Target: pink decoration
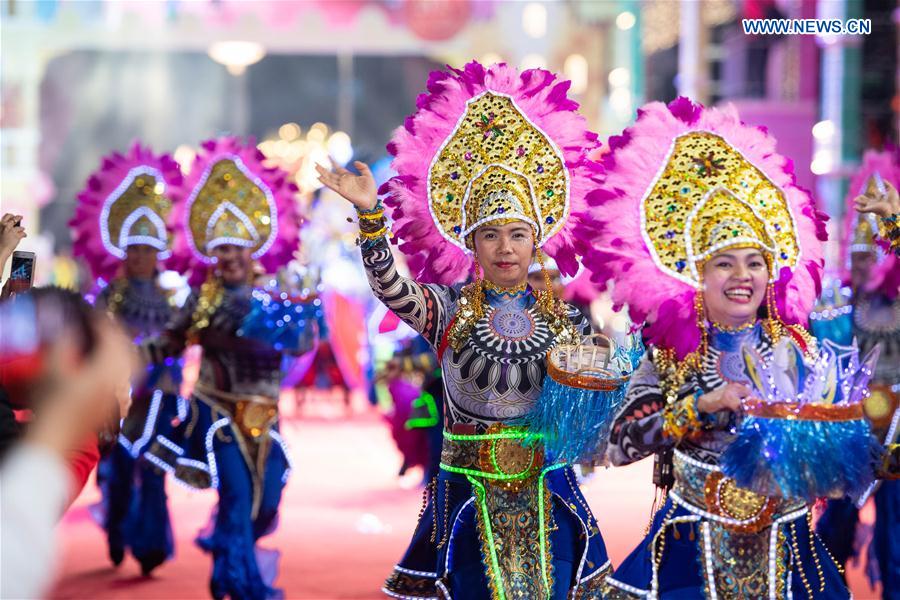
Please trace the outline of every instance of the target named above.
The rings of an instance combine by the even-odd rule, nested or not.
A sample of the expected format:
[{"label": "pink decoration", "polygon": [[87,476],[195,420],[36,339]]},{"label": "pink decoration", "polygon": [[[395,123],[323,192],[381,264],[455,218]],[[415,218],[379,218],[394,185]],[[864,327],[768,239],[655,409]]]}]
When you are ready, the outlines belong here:
[{"label": "pink decoration", "polygon": [[406,120],[405,126],[397,129],[387,149],[395,157],[391,166],[398,174],[378,190],[386,195],[385,203],[394,222],[393,230],[400,240],[399,249],[409,256],[409,268],[419,281],[452,284],[465,280],[472,268],[472,258],[443,237],[429,212],[427,178],[431,162],[443,141],[451,134],[459,118],[466,110],[466,101],[486,91],[498,92],[511,96],[519,109],[561,149],[570,177],[570,197],[569,218],[563,228],[544,245],[543,250],[555,259],[563,275],[574,275],[578,270],[577,249],[574,228],[588,208],[585,196],[597,186],[600,167],[587,158],[586,153],[599,145],[596,135],[588,131],[583,117],[577,113],[578,104],[567,96],[570,82],[557,80],[556,75],[543,69],[532,69],[520,73],[503,63],[487,67],[473,61],[463,68],[432,72],[427,83],[428,91],[417,98],[418,111]]},{"label": "pink decoration", "polygon": [[[848,284],[850,279],[850,247],[859,214],[855,211],[854,198],[864,191],[869,178],[876,172],[880,174],[883,180],[900,190],[900,148],[879,152],[870,150],[865,152],[862,163],[851,180],[848,188],[841,244],[841,262],[839,266],[842,279]],[[871,292],[879,291],[892,299],[896,297],[900,288],[900,263],[895,254],[888,249],[887,243],[883,243],[877,262],[872,269],[864,290]]]},{"label": "pink decoration", "polygon": [[173,268],[184,274],[190,273],[189,281],[194,285],[205,279],[210,262],[209,257],[193,244],[188,224],[190,210],[189,201],[196,188],[201,187],[206,174],[218,160],[237,157],[250,174],[269,190],[277,211],[276,234],[272,244],[257,258],[267,272],[272,273],[287,264],[292,258],[299,245],[299,233],[301,221],[296,202],[297,186],[288,179],[288,173],[277,167],[268,167],[263,164],[265,157],[257,148],[252,138],[243,143],[239,137],[222,137],[202,142],[191,166],[190,173],[172,193],[176,201],[170,221],[177,230],[171,263]]},{"label": "pink decoration", "polygon": [[590,214],[577,229],[578,238],[591,245],[584,258],[585,266],[593,272],[592,280],[603,288],[611,281],[615,281],[611,295],[616,305],[628,304],[631,317],[637,323],[647,321],[650,325],[643,331],[652,345],[674,349],[680,359],[698,347],[700,336],[694,302],[696,291],[692,286],[666,274],[657,267],[641,233],[641,201],[666,158],[672,142],[677,136],[693,130],[709,131],[723,137],[783,190],[796,224],[801,254],[795,270],[784,268],[775,284],[776,299],[782,319],[789,324],[805,324],[820,290],[826,216],[816,211],[811,197],[795,184],[791,162],[775,152],[775,140],[763,129],[743,124],[733,106],[707,109],[682,97],[667,105],[656,101],[639,109],[637,123],[609,141],[610,152],[601,158],[606,174],[603,186],[589,194]]},{"label": "pink decoration", "polygon": [[403,5],[403,11],[408,28],[421,39],[429,41],[440,41],[450,39],[465,27],[470,17],[470,0],[404,0]]},{"label": "pink decoration", "polygon": [[128,177],[132,169],[144,167],[155,170],[161,174],[166,186],[165,197],[174,202],[173,191],[183,182],[179,165],[168,155],[156,155],[147,147],[134,143],[126,155],[116,152],[102,157],[100,168],[89,176],[85,188],[79,193],[75,214],[69,223],[73,237],[73,256],[83,258],[87,263],[94,279],[101,278],[108,282],[117,275],[122,259],[110,253],[104,242],[105,224],[101,222],[104,205],[110,197]]}]

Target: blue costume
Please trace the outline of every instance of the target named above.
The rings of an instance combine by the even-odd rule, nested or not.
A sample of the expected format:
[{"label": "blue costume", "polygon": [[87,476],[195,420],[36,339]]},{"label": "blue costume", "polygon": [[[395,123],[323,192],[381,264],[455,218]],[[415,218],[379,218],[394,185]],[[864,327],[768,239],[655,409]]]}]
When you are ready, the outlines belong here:
[{"label": "blue costume", "polygon": [[[254,551],[256,540],[271,532],[276,524],[281,494],[290,472],[290,460],[286,446],[278,431],[277,405],[284,353],[308,348],[309,338],[297,337],[295,346],[277,349],[270,343],[238,334],[253,310],[252,288],[248,285],[228,286],[214,281],[203,286],[203,291],[191,295],[180,313],[159,339],[145,345],[156,364],[180,353],[190,339],[203,348],[199,377],[190,400],[187,417],[168,440],[158,439],[151,449],[155,460],[172,468],[177,478],[197,488],[215,488],[220,496],[212,534],[197,539],[198,545],[213,555],[212,593],[215,598],[267,598],[277,594],[261,573],[267,570],[258,564]],[[197,307],[206,300],[211,309],[205,312]],[[206,325],[197,328],[197,319],[203,319]]]},{"label": "blue costume", "polygon": [[[504,63],[486,67],[472,61],[463,69],[432,73],[416,112],[388,145],[398,175],[384,186],[401,250],[409,254],[414,278],[399,275],[386,238],[387,225],[381,205],[358,212],[364,268],[376,297],[428,341],[437,354],[443,385],[443,441],[438,476],[430,485],[419,523],[409,548],[384,585],[383,592],[396,598],[596,598],[609,564],[603,540],[570,466],[544,450],[521,424],[538,402],[548,371],[547,353],[560,345],[576,344],[592,329],[582,314],[547,291],[538,294],[526,286],[523,247],[541,264],[544,248],[572,274],[577,271],[573,215],[592,183],[593,165],[585,156],[595,143],[562,84],[541,68],[518,73]],[[508,265],[473,261],[479,235],[497,245],[504,227]],[[322,180],[333,189],[346,191],[339,181],[350,173],[324,174]],[[459,286],[475,267],[474,282]],[[511,246],[521,249],[513,260]]]},{"label": "blue costume", "polygon": [[[265,166],[256,146],[233,137],[203,142],[188,177],[176,195],[186,199],[182,210],[175,215],[177,230],[183,237],[175,245],[176,258],[195,280],[204,280],[162,335],[143,344],[150,363],[158,365],[181,354],[187,345],[197,344],[203,349],[198,379],[190,396],[187,416],[169,438],[158,438],[150,451],[156,463],[174,471],[176,478],[197,488],[216,488],[219,498],[211,533],[202,533],[196,542],[214,558],[209,587],[214,598],[261,600],[282,595],[273,585],[277,572],[274,565],[260,564],[263,554],[256,551],[256,541],[275,529],[282,490],[290,471],[290,459],[278,429],[278,403],[284,358],[310,348],[315,327],[305,327],[309,307],[317,308],[319,301],[295,304],[286,294],[255,289],[248,281],[253,275],[253,259],[272,274],[288,262],[297,248],[299,225],[295,196],[297,189],[282,170]],[[247,279],[233,283],[220,270],[242,269]],[[231,257],[225,267],[219,263],[219,256]]]},{"label": "blue costume", "polygon": [[[156,274],[171,255],[171,240],[165,222],[174,207],[172,189],[182,181],[179,165],[169,155],[155,155],[147,148],[135,143],[125,154],[116,152],[105,156],[79,195],[75,216],[69,224],[73,232],[73,255],[85,259],[98,282],[110,282],[99,293],[96,304],[111,314],[134,336],[136,343],[161,331],[175,310],[169,295],[157,284]],[[118,566],[128,549],[140,563],[145,575],[173,554],[172,536],[167,507],[163,471],[141,458],[158,434],[165,434],[184,410],[177,396],[181,365],[172,361],[152,367],[144,378],[133,382],[132,404],[117,441],[98,466],[98,476],[103,494],[103,524],[107,533],[110,557]],[[154,274],[143,280],[133,275],[150,270]]]},{"label": "blue costume", "polygon": [[[118,441],[98,467],[98,472],[107,475],[101,479],[105,510],[104,526],[107,533],[110,557],[115,564],[121,563],[127,548],[139,562],[145,575],[173,555],[174,549],[165,488],[165,470],[141,456],[156,440],[157,436],[166,436],[180,418],[184,417],[185,402],[178,396],[177,387],[181,379],[181,361],[170,360],[150,368],[147,378],[132,396],[132,406],[123,422]],[[115,280],[98,295],[97,305],[105,308],[125,325],[138,341],[161,331],[175,311],[169,297],[153,280],[123,279]]]},{"label": "blue costume", "polygon": [[[630,598],[649,594],[661,598],[744,597],[847,598],[848,594],[837,567],[822,542],[811,532],[810,510],[802,500],[778,499],[773,501],[728,483],[718,464],[720,455],[735,438],[735,422],[728,412],[705,418],[701,427],[679,439],[668,433],[664,394],[658,368],[649,354],[632,377],[626,402],[613,428],[609,452],[613,464],[626,464],[658,452],[673,451],[674,485],[665,503],[654,516],[649,533],[607,581],[609,598]],[[705,394],[731,382],[750,384],[740,353],[742,346],[751,347],[764,358],[772,352],[772,335],[760,322],[750,329],[735,333],[712,329],[708,349],[699,371],[687,378],[678,391],[679,402],[693,402],[696,394]],[[723,493],[709,494],[711,484]]]}]

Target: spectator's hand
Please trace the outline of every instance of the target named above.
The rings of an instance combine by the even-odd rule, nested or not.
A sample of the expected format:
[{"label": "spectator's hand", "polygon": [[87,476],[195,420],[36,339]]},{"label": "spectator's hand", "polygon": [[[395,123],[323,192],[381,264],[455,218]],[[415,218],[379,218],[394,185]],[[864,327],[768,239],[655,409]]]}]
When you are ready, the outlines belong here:
[{"label": "spectator's hand", "polygon": [[4,266],[6,261],[12,254],[21,240],[27,237],[25,230],[21,225],[22,216],[5,213],[0,220],[0,260],[0,267]]},{"label": "spectator's hand", "polygon": [[881,193],[876,185],[874,177],[870,177],[868,181],[865,193],[856,197],[854,200],[855,207],[858,212],[865,213],[872,213],[881,218],[885,218],[900,212],[900,197],[897,190],[887,181],[884,182],[886,193]]},{"label": "spectator's hand", "polygon": [[81,359],[77,346],[70,336],[62,336],[49,351],[45,397],[40,400],[43,408],[29,430],[28,439],[31,443],[39,444],[64,456],[66,452],[82,443],[87,436],[101,427],[115,408],[123,390],[128,390],[130,376],[138,366],[132,343],[120,328],[105,317],[98,316],[92,325],[96,342],[93,353]]}]

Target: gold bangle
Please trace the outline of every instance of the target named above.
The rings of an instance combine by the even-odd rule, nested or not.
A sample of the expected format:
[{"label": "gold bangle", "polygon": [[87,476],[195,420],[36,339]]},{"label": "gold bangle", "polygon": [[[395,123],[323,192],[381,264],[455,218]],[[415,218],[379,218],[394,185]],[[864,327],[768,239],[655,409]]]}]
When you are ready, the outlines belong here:
[{"label": "gold bangle", "polygon": [[360,238],[363,238],[367,240],[371,240],[376,239],[385,235],[388,231],[387,226],[383,226],[378,230],[373,232],[359,231]]},{"label": "gold bangle", "polygon": [[361,232],[366,232],[370,233],[381,229],[387,226],[386,222],[382,219],[383,220],[363,221],[359,222],[359,228]]},{"label": "gold bangle", "polygon": [[357,213],[358,219],[363,220],[377,220],[382,218],[385,210],[381,209],[377,211],[370,213]]}]

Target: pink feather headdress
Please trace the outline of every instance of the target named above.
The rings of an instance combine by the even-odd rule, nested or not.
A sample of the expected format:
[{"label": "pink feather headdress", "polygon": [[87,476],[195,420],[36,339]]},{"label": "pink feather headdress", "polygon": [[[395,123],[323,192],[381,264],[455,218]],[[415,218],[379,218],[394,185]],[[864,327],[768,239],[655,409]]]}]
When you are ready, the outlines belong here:
[{"label": "pink feather headdress", "polygon": [[[586,194],[596,186],[600,166],[587,158],[587,152],[599,146],[595,135],[587,130],[585,120],[576,111],[579,105],[567,96],[570,83],[543,69],[532,69],[520,73],[503,63],[487,67],[472,61],[463,68],[431,72],[425,93],[417,98],[417,112],[406,119],[405,126],[396,130],[387,150],[394,156],[392,167],[398,174],[381,187],[401,249],[408,257],[411,271],[420,281],[453,284],[464,280],[474,265],[465,237],[474,227],[506,209],[535,228],[537,245],[556,260],[562,275],[574,275],[578,268],[578,248],[573,229],[587,207]],[[466,202],[478,192],[479,177],[506,177],[503,185],[482,182],[482,195],[496,198],[518,184],[517,198],[530,197],[538,208],[534,211],[514,200],[485,218],[483,210],[467,220]],[[482,147],[508,141],[512,137],[509,155]],[[551,172],[558,178],[554,183],[546,181]],[[526,138],[522,132],[529,131],[537,134]],[[556,204],[547,207],[549,197]]]},{"label": "pink feather headdress", "polygon": [[78,194],[75,215],[69,223],[73,237],[73,256],[82,257],[87,263],[94,278],[108,282],[116,276],[129,245],[144,244],[157,248],[160,261],[170,258],[171,238],[166,222],[172,209],[173,189],[183,181],[178,164],[168,155],[156,155],[148,148],[135,143],[126,154],[115,152],[103,157],[99,168],[90,175],[83,190]]},{"label": "pink feather headdress", "polygon": [[847,283],[850,278],[850,256],[854,246],[860,244],[876,254],[876,261],[872,268],[865,287],[866,292],[879,291],[894,299],[900,289],[900,262],[890,250],[886,241],[877,238],[877,218],[873,215],[861,215],[855,210],[854,199],[865,191],[869,178],[878,173],[884,181],[900,190],[900,148],[878,152],[870,150],[864,153],[862,163],[850,181],[847,194],[842,237],[840,270],[842,279]]},{"label": "pink feather headdress", "polygon": [[191,272],[190,281],[195,284],[203,280],[209,267],[216,261],[210,252],[218,245],[231,244],[252,248],[252,258],[258,260],[268,272],[274,272],[291,260],[299,244],[300,219],[296,203],[297,188],[283,169],[264,165],[265,157],[256,147],[252,138],[245,143],[236,137],[224,137],[203,142],[192,164],[190,173],[173,193],[177,201],[172,217],[177,233],[173,254],[173,264],[181,273]]},{"label": "pink feather headdress", "polygon": [[578,235],[592,247],[585,253],[585,266],[593,272],[592,280],[602,287],[614,280],[612,296],[615,305],[627,304],[633,321],[649,323],[644,332],[654,346],[673,350],[680,359],[697,349],[701,340],[694,300],[702,284],[698,272],[707,256],[726,247],[747,245],[768,251],[774,265],[771,280],[779,313],[785,324],[805,324],[821,287],[826,215],[817,212],[808,193],[796,185],[791,161],[775,152],[775,141],[764,129],[743,124],[733,106],[706,108],[680,97],[668,105],[654,101],[640,110],[635,124],[610,141],[610,152],[601,159],[606,172],[604,186],[589,195],[590,215],[579,228]]}]

